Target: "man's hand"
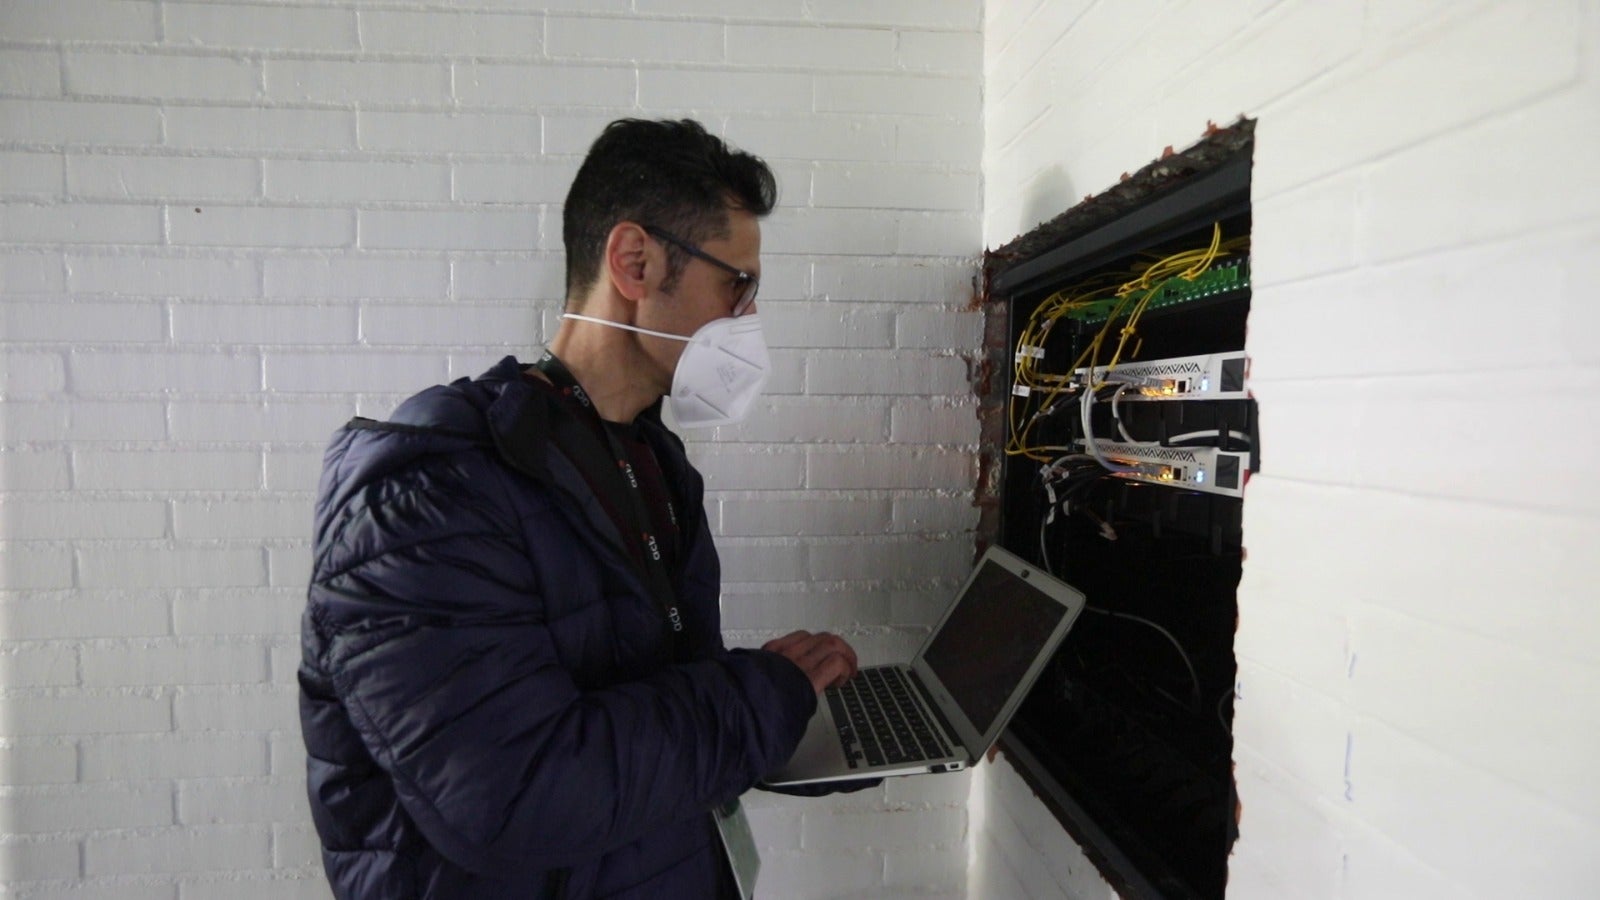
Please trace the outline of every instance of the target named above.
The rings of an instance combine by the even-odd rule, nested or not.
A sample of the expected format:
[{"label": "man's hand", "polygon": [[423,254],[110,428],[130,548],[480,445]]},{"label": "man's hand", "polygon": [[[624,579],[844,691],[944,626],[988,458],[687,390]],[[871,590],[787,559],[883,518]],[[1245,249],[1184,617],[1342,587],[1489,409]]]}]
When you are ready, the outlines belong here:
[{"label": "man's hand", "polygon": [[829,687],[839,686],[855,675],[858,669],[856,653],[850,645],[837,635],[825,632],[815,634],[804,631],[795,631],[764,644],[762,649],[781,655],[798,665],[811,681],[814,690],[818,693]]}]

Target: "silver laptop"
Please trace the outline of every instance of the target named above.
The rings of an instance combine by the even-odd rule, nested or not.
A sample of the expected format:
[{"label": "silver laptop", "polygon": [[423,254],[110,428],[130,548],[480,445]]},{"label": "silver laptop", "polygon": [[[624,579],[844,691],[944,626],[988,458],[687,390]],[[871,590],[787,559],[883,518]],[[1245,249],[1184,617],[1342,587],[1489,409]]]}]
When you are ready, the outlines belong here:
[{"label": "silver laptop", "polygon": [[976,762],[994,743],[1085,605],[1082,593],[997,546],[989,549],[911,663],[863,668],[846,686],[826,690],[793,757],[764,782],[776,786],[962,770]]}]

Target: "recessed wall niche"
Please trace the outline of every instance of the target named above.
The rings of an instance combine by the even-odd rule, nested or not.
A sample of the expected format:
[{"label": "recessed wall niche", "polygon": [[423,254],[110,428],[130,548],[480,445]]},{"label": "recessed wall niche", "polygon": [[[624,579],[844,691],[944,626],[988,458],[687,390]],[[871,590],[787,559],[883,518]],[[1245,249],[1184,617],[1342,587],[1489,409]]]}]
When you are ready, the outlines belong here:
[{"label": "recessed wall niche", "polygon": [[1181,152],[1167,154],[1034,230],[985,255],[984,269],[988,382],[984,399],[983,536],[1052,571],[1085,592],[1090,604],[1003,738],[1004,750],[1123,897],[1221,898],[1239,817],[1231,762],[1237,592],[1243,557],[1242,513],[1246,482],[1262,466],[1256,407],[1246,385],[1245,328],[1250,302],[1250,181],[1255,121],[1244,119],[1228,128],[1209,127],[1201,141]]}]

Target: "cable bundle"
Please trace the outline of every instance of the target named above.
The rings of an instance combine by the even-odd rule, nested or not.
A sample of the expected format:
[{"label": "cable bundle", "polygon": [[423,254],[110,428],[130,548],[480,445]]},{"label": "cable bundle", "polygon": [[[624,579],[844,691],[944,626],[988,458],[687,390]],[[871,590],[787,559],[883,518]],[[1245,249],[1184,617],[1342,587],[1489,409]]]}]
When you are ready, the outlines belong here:
[{"label": "cable bundle", "polygon": [[[1033,444],[1031,434],[1038,421],[1059,411],[1062,403],[1079,402],[1086,450],[1105,470],[1126,471],[1130,469],[1104,459],[1094,445],[1087,421],[1097,391],[1109,384],[1122,384],[1110,375],[1126,353],[1130,359],[1138,355],[1137,326],[1146,309],[1166,291],[1191,282],[1209,270],[1217,260],[1237,254],[1248,247],[1247,237],[1223,241],[1220,223],[1215,223],[1209,245],[1164,256],[1126,272],[1103,274],[1052,293],[1037,306],[1019,335],[1014,352],[1013,391],[1008,403],[1008,437],[1005,451],[1008,456],[1020,456],[1047,463],[1051,454],[1076,448]],[[1050,332],[1063,318],[1086,318],[1104,309],[1105,323],[1069,367],[1062,372],[1045,372],[1040,365]],[[1114,332],[1118,338],[1102,373],[1095,374]],[[1080,385],[1074,375],[1081,367],[1086,373]]]}]

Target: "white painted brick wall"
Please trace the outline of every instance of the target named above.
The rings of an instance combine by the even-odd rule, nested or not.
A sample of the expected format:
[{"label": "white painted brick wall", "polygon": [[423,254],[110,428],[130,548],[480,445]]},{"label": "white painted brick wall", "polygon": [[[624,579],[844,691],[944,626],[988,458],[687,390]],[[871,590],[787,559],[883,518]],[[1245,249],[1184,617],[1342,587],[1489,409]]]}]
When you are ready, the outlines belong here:
[{"label": "white painted brick wall", "polygon": [[[5,708],[0,738],[0,893],[24,900],[322,900],[327,897],[304,804],[294,678],[313,492],[326,437],[351,414],[383,415],[412,390],[482,370],[508,351],[526,355],[552,332],[563,286],[558,217],[568,181],[598,129],[618,115],[690,115],[775,163],[783,196],[764,233],[764,304],[777,367],[770,392],[747,425],[692,436],[724,557],[729,640],[750,645],[795,627],[840,629],[874,659],[914,646],[971,558],[976,427],[968,370],[982,323],[969,308],[981,226],[981,6],[974,1],[582,0],[392,4],[13,0],[0,4],[0,697]],[[966,778],[826,799],[752,798],[767,897],[966,896]],[[871,836],[861,853],[836,848],[845,833]]]},{"label": "white painted brick wall", "polygon": [[161,118],[166,146],[182,150],[192,149],[235,152],[253,150],[282,152],[292,150],[354,150],[356,145],[356,115],[350,111],[309,109],[183,106],[163,109]]},{"label": "white painted brick wall", "polygon": [[[36,194],[47,195],[59,191],[63,168],[61,157],[30,153],[0,153],[0,188],[9,194],[22,195]],[[9,83],[18,81],[13,73],[7,73]]]},{"label": "white painted brick wall", "polygon": [[250,101],[260,93],[262,65],[258,62],[247,60],[119,53],[69,52],[63,54],[64,87],[73,95],[159,100]]},{"label": "white painted brick wall", "polygon": [[[1600,179],[1586,165],[1600,132],[1600,13],[1591,2],[1361,4],[1357,3],[1105,4],[1001,0],[985,5],[985,244],[998,245],[1174,146],[1192,143],[1207,123],[1257,116],[1253,273],[1256,286],[1248,345],[1261,412],[1266,471],[1251,482],[1246,505],[1247,562],[1241,587],[1236,755],[1244,819],[1230,870],[1230,897],[1317,898],[1592,896],[1600,873],[1585,846],[1600,838],[1600,814],[1589,762],[1600,748],[1600,669],[1595,663],[1600,489],[1528,463],[1522,442],[1589,447],[1596,435],[1594,305],[1583,287],[1600,231]],[[973,895],[1105,897],[1108,889],[1039,870],[1061,853],[992,813],[998,805],[1032,817],[1043,807],[996,766],[975,843],[994,849],[971,875]]]}]

